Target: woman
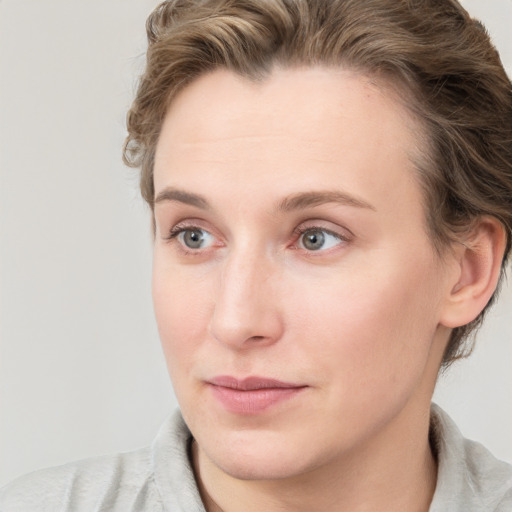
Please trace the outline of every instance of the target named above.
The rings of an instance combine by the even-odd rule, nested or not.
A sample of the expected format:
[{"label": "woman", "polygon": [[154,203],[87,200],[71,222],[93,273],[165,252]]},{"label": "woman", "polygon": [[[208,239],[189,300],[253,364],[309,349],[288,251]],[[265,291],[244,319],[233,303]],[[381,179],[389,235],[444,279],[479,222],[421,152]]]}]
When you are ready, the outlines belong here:
[{"label": "woman", "polygon": [[202,2],[165,2],[149,17],[147,67],[128,118],[127,163],[141,167],[141,190],[154,215],[153,297],[159,331],[180,409],[162,428],[152,447],[128,454],[85,461],[27,476],[4,490],[2,510],[237,510],[388,510],[433,511],[510,510],[512,468],[494,459],[482,446],[464,440],[450,419],[430,402],[439,370],[465,354],[467,337],[491,303],[510,252],[512,224],[512,87],[486,34],[455,1],[232,1],[209,0]]}]

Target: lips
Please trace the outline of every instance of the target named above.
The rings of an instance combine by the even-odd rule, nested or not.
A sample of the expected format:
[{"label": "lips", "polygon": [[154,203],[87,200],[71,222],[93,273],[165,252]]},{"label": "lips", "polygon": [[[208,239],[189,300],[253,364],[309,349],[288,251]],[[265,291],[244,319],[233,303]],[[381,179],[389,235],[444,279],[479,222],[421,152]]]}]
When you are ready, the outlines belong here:
[{"label": "lips", "polygon": [[214,397],[228,412],[245,415],[252,415],[264,412],[282,402],[290,400],[307,388],[305,385],[280,381],[278,380],[252,376],[241,380],[230,376],[220,376],[209,380],[207,383]]}]

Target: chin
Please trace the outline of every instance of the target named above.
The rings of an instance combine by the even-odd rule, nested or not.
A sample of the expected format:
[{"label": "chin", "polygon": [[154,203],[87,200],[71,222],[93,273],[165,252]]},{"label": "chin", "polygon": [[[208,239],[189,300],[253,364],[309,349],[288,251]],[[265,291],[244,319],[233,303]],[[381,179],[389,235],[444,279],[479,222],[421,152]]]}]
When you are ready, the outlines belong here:
[{"label": "chin", "polygon": [[295,477],[306,472],[310,468],[302,467],[305,461],[299,460],[301,452],[296,452],[290,460],[284,459],[279,455],[258,456],[251,454],[233,456],[231,453],[224,457],[220,455],[212,461],[225,473],[233,478],[241,480],[280,480]]},{"label": "chin", "polygon": [[314,453],[306,454],[303,447],[311,442],[296,443],[292,436],[287,436],[283,433],[267,432],[242,431],[216,439],[209,437],[203,446],[198,440],[201,449],[212,463],[231,477],[242,480],[275,480],[292,478],[309,471],[322,464],[324,457],[319,452],[316,458]]}]

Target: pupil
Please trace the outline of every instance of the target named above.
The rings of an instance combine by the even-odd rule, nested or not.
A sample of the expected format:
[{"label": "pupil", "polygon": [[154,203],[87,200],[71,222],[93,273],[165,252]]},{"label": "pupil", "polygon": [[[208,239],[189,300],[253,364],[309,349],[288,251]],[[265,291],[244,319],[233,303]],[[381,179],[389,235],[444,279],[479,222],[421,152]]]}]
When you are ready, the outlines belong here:
[{"label": "pupil", "polygon": [[201,245],[202,241],[202,237],[200,232],[196,230],[197,231],[186,231],[184,239],[185,239],[185,243],[188,247],[193,248],[199,248]]},{"label": "pupil", "polygon": [[304,245],[307,249],[312,250],[318,250],[323,246],[325,237],[321,231],[314,231],[307,234],[304,240]]}]

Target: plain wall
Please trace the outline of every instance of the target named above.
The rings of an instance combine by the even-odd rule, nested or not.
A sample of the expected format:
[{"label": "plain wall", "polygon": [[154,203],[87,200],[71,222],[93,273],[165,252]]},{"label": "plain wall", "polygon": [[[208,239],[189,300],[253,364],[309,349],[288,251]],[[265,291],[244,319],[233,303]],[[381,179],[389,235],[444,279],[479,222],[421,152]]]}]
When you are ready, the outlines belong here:
[{"label": "plain wall", "polygon": [[[0,485],[22,473],[92,455],[130,450],[150,443],[162,421],[176,405],[156,332],[150,295],[151,245],[149,215],[137,193],[137,172],[121,164],[121,147],[125,135],[124,118],[134,91],[136,78],[142,69],[145,44],[144,19],[157,2],[152,0],[0,0],[0,451]],[[467,436],[479,440],[501,457],[512,462],[512,287],[508,286],[480,336],[473,358],[456,366],[441,380],[435,399],[451,413]],[[488,25],[508,69],[512,71],[512,0],[466,0],[465,5]]]}]

